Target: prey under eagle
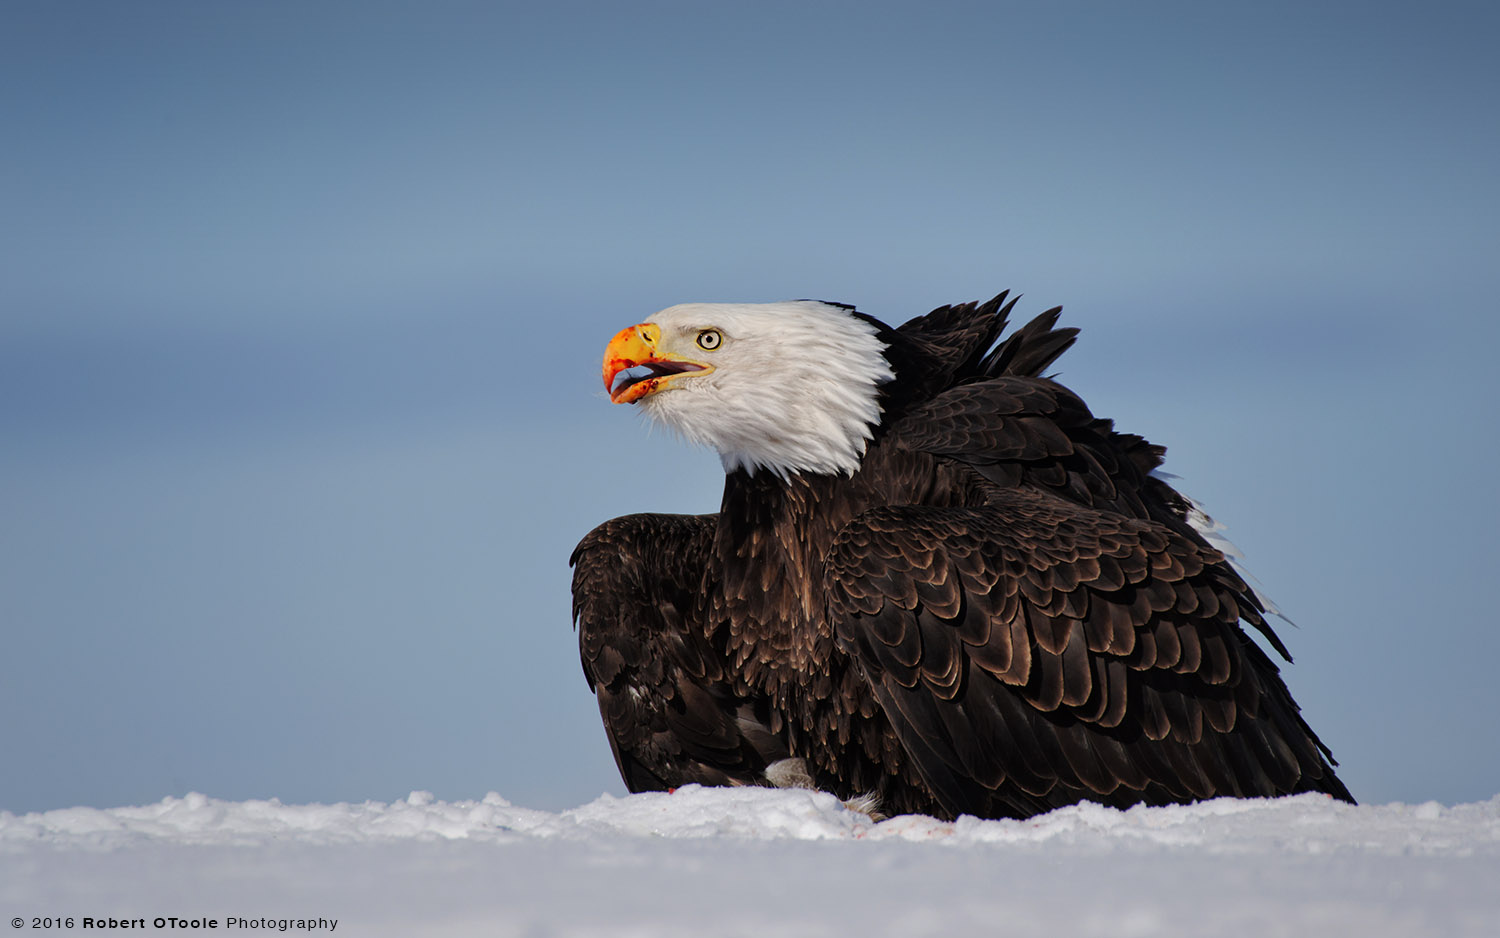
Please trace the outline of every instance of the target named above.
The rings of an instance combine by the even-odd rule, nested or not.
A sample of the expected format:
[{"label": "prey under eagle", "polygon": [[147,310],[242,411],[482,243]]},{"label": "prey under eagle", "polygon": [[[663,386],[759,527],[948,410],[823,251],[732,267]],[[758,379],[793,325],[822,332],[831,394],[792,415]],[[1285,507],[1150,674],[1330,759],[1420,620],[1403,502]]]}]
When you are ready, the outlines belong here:
[{"label": "prey under eagle", "polygon": [[1042,373],[1074,342],[1077,329],[1058,328],[1055,308],[1000,339],[1013,304],[1004,294],[986,303],[944,306],[895,328],[844,305],[814,302],[676,305],[618,333],[606,348],[603,377],[610,396],[720,453],[726,476],[721,510],[707,515],[636,514],[610,520],[587,535],[574,552],[573,604],[582,656],[623,781],[632,792],[685,785],[804,785],[877,803],[879,813],[1020,818],[1086,799],[1118,807],[1319,791],[1352,802],[1327,748],[1303,719],[1272,659],[1246,632],[1252,629],[1289,662],[1288,652],[1267,621],[1267,606],[1202,530],[1205,518],[1156,471],[1165,450],[1094,416],[1078,396]]}]

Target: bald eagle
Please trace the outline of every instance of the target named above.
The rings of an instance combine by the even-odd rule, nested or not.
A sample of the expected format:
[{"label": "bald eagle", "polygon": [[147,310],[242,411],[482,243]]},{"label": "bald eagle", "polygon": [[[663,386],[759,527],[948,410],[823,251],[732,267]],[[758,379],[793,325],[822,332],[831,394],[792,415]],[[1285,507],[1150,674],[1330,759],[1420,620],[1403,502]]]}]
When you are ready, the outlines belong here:
[{"label": "bald eagle", "polygon": [[1073,343],[1078,330],[1057,327],[1058,307],[999,340],[1015,301],[1003,294],[988,302],[940,307],[895,329],[846,305],[812,302],[676,305],[618,333],[607,346],[602,377],[612,402],[635,405],[682,436],[718,450],[727,476],[719,513],[704,515],[635,514],[610,520],[586,535],[573,554],[573,606],[583,664],[623,781],[632,792],[704,785],[803,785],[878,802],[879,813],[1023,818],[1086,799],[1117,807],[1316,791],[1352,802],[1329,751],[1304,721],[1274,663],[1245,627],[1290,662],[1261,599],[1206,533],[1205,516],[1158,472],[1165,450],[1094,416],[1078,396],[1042,373]]}]

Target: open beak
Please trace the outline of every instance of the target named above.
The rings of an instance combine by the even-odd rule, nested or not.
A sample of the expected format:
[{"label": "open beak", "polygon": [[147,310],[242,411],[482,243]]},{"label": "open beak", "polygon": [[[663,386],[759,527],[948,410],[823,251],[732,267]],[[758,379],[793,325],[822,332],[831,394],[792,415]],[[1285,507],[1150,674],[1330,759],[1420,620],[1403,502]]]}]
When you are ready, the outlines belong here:
[{"label": "open beak", "polygon": [[627,328],[617,333],[607,346],[603,361],[603,381],[613,403],[632,403],[663,388],[666,382],[680,374],[711,371],[713,367],[658,349],[661,336],[660,327],[653,323],[642,323]]}]

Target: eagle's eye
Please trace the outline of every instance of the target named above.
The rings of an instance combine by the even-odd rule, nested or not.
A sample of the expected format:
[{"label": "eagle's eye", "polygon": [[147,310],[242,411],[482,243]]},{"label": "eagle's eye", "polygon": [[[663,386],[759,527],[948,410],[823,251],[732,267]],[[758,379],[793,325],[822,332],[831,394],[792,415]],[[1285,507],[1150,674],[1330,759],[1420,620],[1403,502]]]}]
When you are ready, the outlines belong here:
[{"label": "eagle's eye", "polygon": [[719,347],[722,342],[722,336],[719,331],[712,329],[706,329],[699,332],[696,339],[697,344],[702,348],[706,350],[713,350]]}]

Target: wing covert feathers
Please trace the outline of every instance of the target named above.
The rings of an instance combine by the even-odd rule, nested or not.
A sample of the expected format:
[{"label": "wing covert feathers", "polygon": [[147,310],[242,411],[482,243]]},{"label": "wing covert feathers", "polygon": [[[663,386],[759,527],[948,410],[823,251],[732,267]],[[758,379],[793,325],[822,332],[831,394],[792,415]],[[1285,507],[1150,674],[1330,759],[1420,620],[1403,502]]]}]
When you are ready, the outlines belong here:
[{"label": "wing covert feathers", "polygon": [[839,647],[852,657],[886,712],[946,812],[1016,817],[1086,798],[1110,804],[1163,803],[1218,796],[1264,796],[1322,789],[1347,798],[1271,663],[1237,626],[1249,590],[1216,551],[1155,522],[1091,510],[1045,493],[1020,489],[996,492],[985,506],[957,508],[885,507],[869,510],[841,530],[828,555],[827,586]]}]

